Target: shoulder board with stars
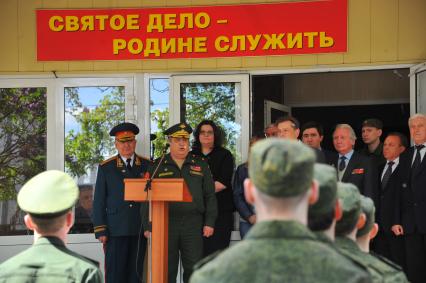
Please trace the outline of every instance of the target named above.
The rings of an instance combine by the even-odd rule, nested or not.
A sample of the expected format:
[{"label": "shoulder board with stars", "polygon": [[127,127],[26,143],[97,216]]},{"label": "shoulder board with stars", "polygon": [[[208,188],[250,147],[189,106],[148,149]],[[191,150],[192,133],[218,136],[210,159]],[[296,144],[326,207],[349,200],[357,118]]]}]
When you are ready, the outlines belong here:
[{"label": "shoulder board with stars", "polygon": [[135,159],[135,165],[140,166],[141,164],[141,160],[145,160],[146,161],[151,162],[150,159],[146,158],[146,157],[135,154],[136,158]]},{"label": "shoulder board with stars", "polygon": [[100,163],[101,166],[106,164],[116,159],[118,156],[117,155],[112,157],[111,157],[105,160]]}]

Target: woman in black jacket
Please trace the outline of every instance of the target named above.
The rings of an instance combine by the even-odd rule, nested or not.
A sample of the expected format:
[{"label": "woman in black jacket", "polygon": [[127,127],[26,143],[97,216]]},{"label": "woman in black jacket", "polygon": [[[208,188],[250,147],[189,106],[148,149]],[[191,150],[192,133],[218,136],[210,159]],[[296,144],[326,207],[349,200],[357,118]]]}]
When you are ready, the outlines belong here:
[{"label": "woman in black jacket", "polygon": [[213,236],[208,238],[204,238],[204,257],[218,250],[226,249],[230,243],[231,233],[233,229],[233,213],[235,209],[233,201],[232,184],[232,177],[234,169],[234,159],[230,151],[221,146],[223,140],[221,131],[213,121],[209,120],[203,120],[196,128],[194,132],[194,140],[192,152],[207,159],[211,171],[215,182],[215,188],[218,206],[218,217],[215,224],[215,230]]}]

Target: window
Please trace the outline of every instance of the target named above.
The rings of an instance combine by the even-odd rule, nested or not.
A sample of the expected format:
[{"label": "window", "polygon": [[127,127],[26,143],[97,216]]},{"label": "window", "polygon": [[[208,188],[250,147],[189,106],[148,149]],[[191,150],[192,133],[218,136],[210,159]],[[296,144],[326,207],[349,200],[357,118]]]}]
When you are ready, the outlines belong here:
[{"label": "window", "polygon": [[24,214],[19,208],[16,201],[17,193],[24,183],[35,175],[46,169],[46,161],[47,151],[46,146],[47,124],[47,88],[43,87],[30,87],[26,88],[0,88],[0,235],[13,235],[26,234],[27,232],[23,219]]}]

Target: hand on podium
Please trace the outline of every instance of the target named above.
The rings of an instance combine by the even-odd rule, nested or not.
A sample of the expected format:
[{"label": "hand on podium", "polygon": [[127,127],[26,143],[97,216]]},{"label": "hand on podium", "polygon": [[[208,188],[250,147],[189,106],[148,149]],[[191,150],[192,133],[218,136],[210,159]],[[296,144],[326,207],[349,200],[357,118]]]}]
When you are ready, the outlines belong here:
[{"label": "hand on podium", "polygon": [[214,232],[214,228],[209,226],[204,226],[203,229],[203,236],[208,238],[208,237],[212,236]]}]

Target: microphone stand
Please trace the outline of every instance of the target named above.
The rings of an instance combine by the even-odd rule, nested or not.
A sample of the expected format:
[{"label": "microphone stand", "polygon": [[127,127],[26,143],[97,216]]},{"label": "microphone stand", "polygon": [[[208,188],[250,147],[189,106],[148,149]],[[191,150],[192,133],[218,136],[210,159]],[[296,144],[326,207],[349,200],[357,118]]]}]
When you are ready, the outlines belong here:
[{"label": "microphone stand", "polygon": [[[145,187],[144,191],[147,192],[147,197],[149,205],[149,223],[151,227],[152,219],[152,201],[151,188],[152,182],[159,168],[163,161],[167,151],[169,144],[167,143],[164,149],[161,157],[152,175],[147,181]],[[148,282],[152,282],[152,239],[150,236],[148,239],[148,265],[149,275]]]}]

